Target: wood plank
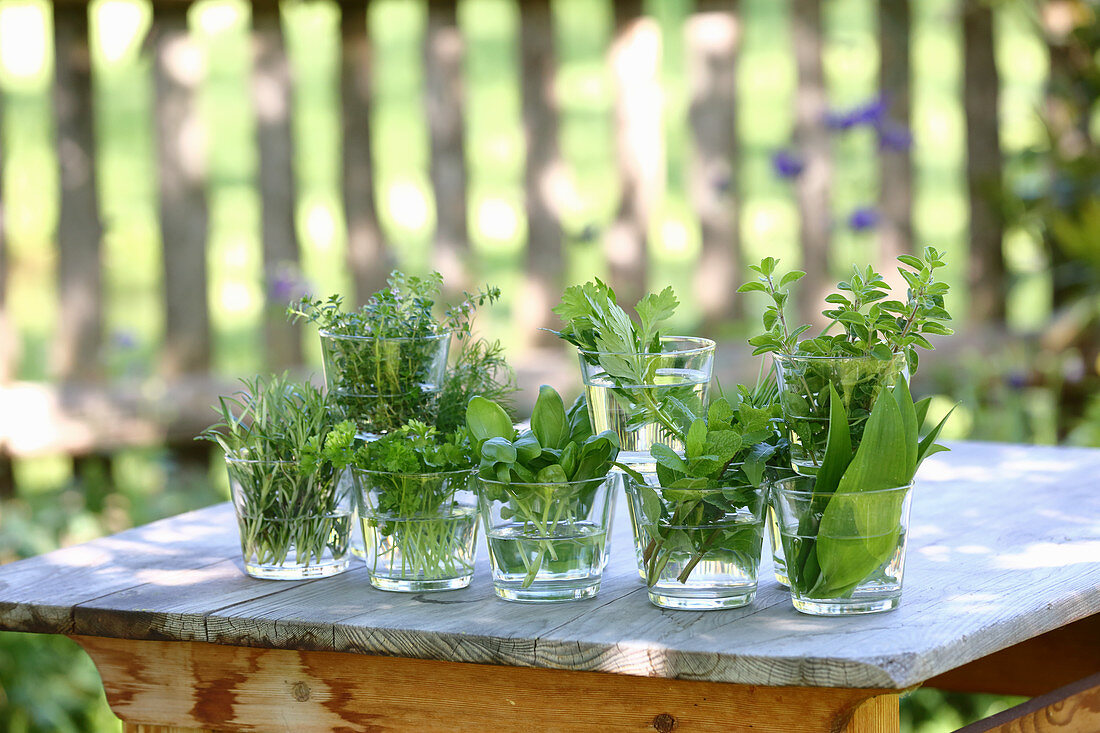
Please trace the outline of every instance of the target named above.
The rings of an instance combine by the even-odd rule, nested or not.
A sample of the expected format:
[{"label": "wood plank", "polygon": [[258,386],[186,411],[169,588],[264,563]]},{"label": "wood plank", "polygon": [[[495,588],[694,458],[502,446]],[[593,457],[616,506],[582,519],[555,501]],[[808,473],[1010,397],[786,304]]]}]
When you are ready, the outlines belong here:
[{"label": "wood plank", "polygon": [[798,79],[795,103],[795,139],[805,167],[796,183],[796,194],[800,215],[801,269],[808,273],[800,284],[798,306],[801,323],[815,323],[819,321],[823,299],[830,288],[829,251],[831,220],[829,193],[831,178],[830,139],[823,122],[828,109],[822,59],[823,43],[821,0],[793,0],[791,7],[794,50]]},{"label": "wood plank", "polygon": [[213,729],[185,728],[174,726],[165,726],[136,724],[123,722],[122,727],[123,733],[214,733]]},{"label": "wood plank", "polygon": [[[176,530],[171,521],[125,543],[126,556],[112,538],[83,545],[83,564],[66,555],[52,555],[0,568],[0,628],[200,640],[242,646],[313,649],[741,684],[903,689],[1100,611],[1100,500],[1092,479],[1100,470],[1100,451],[969,443],[957,443],[952,453],[935,456],[921,468],[910,531],[905,597],[898,611],[874,616],[829,619],[803,616],[792,609],[787,593],[772,580],[769,562],[762,564],[760,590],[753,606],[721,612],[674,612],[651,607],[637,577],[624,507],[620,504],[613,532],[611,559],[599,597],[591,601],[553,606],[510,605],[493,598],[485,560],[477,565],[471,588],[440,594],[392,594],[370,589],[362,566],[331,579],[295,584],[249,580],[240,571],[233,514],[224,505]],[[124,564],[139,556],[151,571],[137,573],[111,566],[117,556]],[[95,567],[87,593],[71,585]],[[53,590],[58,567],[67,579]],[[219,552],[205,538],[216,538]],[[176,544],[157,543],[164,536]]]},{"label": "wood plank", "polygon": [[1036,697],[1100,672],[1100,615],[1093,615],[1015,645],[929,679],[923,686],[952,691]]},{"label": "wood plank", "polygon": [[201,51],[189,34],[186,5],[158,5],[153,8],[153,21],[148,43],[152,52],[156,97],[156,129],[162,246],[163,283],[165,296],[165,343],[162,349],[161,374],[170,378],[185,374],[208,371],[211,361],[210,323],[208,314],[206,264],[207,212],[204,184],[206,173],[206,131],[200,118],[197,95],[204,72]]},{"label": "wood plank", "polygon": [[558,340],[553,334],[539,329],[553,325],[551,309],[558,301],[564,282],[565,267],[558,197],[564,181],[564,166],[558,139],[558,105],[554,90],[557,62],[550,0],[527,0],[519,4],[520,20],[520,54],[522,89],[522,110],[526,148],[525,176],[524,180],[528,235],[525,250],[525,277],[523,295],[516,302],[516,320],[521,323],[529,345],[547,345]]},{"label": "wood plank", "polygon": [[880,86],[889,103],[890,138],[880,133],[879,173],[880,177],[879,205],[883,224],[879,227],[880,249],[878,259],[880,272],[894,272],[897,256],[912,251],[912,237],[913,171],[911,145],[906,143],[911,123],[910,45],[911,35],[911,0],[894,0],[878,4],[878,35],[880,55]]},{"label": "wood plank", "polygon": [[862,703],[853,711],[844,728],[845,733],[898,733],[900,729],[899,700],[900,695],[894,694],[875,696]]},{"label": "wood plank", "polygon": [[378,219],[373,172],[371,130],[372,76],[373,70],[367,2],[341,3],[342,62],[341,71],[341,106],[343,129],[343,185],[344,205],[347,224],[347,254],[357,302],[362,304],[374,293],[384,288],[387,276],[395,264],[393,253],[387,246]]},{"label": "wood plank", "polygon": [[616,291],[619,303],[629,309],[647,292],[648,266],[648,230],[653,210],[660,198],[665,177],[665,167],[659,75],[661,52],[660,29],[654,19],[643,15],[643,0],[619,0],[613,3],[614,19],[614,36],[609,54],[609,63],[615,86],[614,121],[617,168],[621,188],[618,210],[604,241],[609,283]]},{"label": "wood plank", "polygon": [[451,292],[461,291],[468,281],[468,260],[470,252],[467,223],[467,170],[464,145],[465,131],[463,67],[464,43],[457,19],[457,0],[427,0],[427,25],[424,41],[425,100],[431,145],[430,174],[436,209],[436,229],[433,265],[443,275],[446,288]]},{"label": "wood plank", "polygon": [[[625,677],[592,673],[552,671],[308,651],[263,650],[205,644],[125,641],[76,636],[97,664],[113,711],[126,721],[252,731],[407,730],[425,731],[522,730],[567,731],[579,728],[621,731],[715,731],[742,730],[787,732],[836,730],[856,716],[863,717],[861,704],[881,691],[790,688],[767,688]],[[853,727],[848,731],[886,731],[890,728]]]},{"label": "wood plank", "polygon": [[738,228],[738,178],[736,162],[738,157],[735,106],[735,67],[741,31],[737,0],[697,0],[694,13],[687,20],[685,28],[691,98],[689,115],[694,145],[690,171],[689,190],[701,226],[702,250],[696,271],[696,295],[703,313],[703,331],[712,334],[730,319],[741,317],[743,300],[734,295],[744,273]]},{"label": "wood plank", "polygon": [[251,84],[259,157],[259,183],[262,207],[262,237],[264,268],[267,284],[263,329],[267,368],[280,371],[302,363],[301,329],[289,323],[285,311],[288,301],[301,293],[281,292],[276,283],[296,278],[301,267],[295,222],[296,197],[291,126],[292,91],[290,64],[284,42],[278,7],[253,9],[252,26],[253,56]]},{"label": "wood plank", "polygon": [[95,598],[151,582],[170,586],[183,596],[184,581],[192,579],[195,571],[239,555],[240,549],[231,506],[224,504],[160,521],[105,538],[4,565],[0,571],[0,626],[5,630],[44,633],[71,633],[74,627],[74,610],[77,605]]},{"label": "wood plank", "polygon": [[993,31],[993,8],[980,0],[966,0],[962,11],[964,54],[964,104],[967,150],[967,185],[969,201],[970,245],[967,271],[970,320],[980,323],[1003,323],[1006,315],[1007,274],[1003,251],[1004,224],[996,203],[1002,194],[1002,163],[999,128],[999,77],[996,65]]},{"label": "wood plank", "polygon": [[58,231],[58,290],[60,305],[53,355],[53,373],[61,379],[94,379],[102,375],[101,349],[103,324],[101,249],[102,227],[97,207],[94,122],[88,13],[87,6],[61,6],[54,9],[54,33],[55,55],[54,110],[57,135],[60,193]]},{"label": "wood plank", "polygon": [[961,729],[956,733],[1094,733],[1100,729],[1100,673],[1029,701],[974,724]]}]

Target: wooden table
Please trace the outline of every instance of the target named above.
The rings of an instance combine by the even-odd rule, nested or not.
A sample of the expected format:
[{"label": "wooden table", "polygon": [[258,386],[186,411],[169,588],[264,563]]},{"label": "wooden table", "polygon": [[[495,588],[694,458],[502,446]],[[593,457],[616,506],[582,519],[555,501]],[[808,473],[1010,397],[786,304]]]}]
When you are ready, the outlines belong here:
[{"label": "wooden table", "polygon": [[[1039,695],[1100,671],[1100,451],[962,443],[926,463],[914,499],[903,604],[893,613],[851,618],[815,618],[796,613],[765,562],[757,601],[747,608],[713,612],[665,611],[650,605],[636,572],[623,501],[616,518],[611,562],[597,599],[542,607],[495,600],[484,558],[469,589],[437,594],[403,595],[372,590],[362,565],[335,578],[298,582],[257,581],[243,575],[235,521],[227,503],[0,567],[0,629],[69,634],[93,656],[112,707],[130,731],[203,730],[415,730],[897,731],[899,692],[927,683],[945,688]],[[1029,703],[1027,730],[1100,730],[1100,676]],[[995,721],[979,730],[1011,730]]]}]

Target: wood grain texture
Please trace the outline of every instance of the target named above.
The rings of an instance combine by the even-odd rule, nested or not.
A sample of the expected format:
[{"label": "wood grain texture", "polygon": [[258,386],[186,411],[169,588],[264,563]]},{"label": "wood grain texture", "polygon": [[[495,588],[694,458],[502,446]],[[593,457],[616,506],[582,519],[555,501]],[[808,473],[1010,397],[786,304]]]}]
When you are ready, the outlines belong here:
[{"label": "wood grain texture", "polygon": [[213,729],[183,728],[176,726],[170,726],[135,724],[123,722],[122,733],[214,733]]},{"label": "wood grain texture", "polygon": [[510,604],[494,599],[485,560],[478,562],[472,587],[448,593],[404,595],[372,590],[363,565],[332,579],[291,583],[251,580],[241,573],[235,523],[227,505],[0,568],[0,628],[152,639],[181,639],[244,646],[334,651],[758,685],[906,688],[1100,611],[1100,501],[1093,478],[1100,472],[1100,451],[962,443],[951,453],[935,456],[922,467],[913,509],[902,607],[885,615],[845,618],[814,618],[795,613],[785,590],[774,583],[768,561],[761,566],[761,585],[754,605],[722,612],[678,612],[653,608],[637,578],[626,511],[621,501],[612,533],[611,561],[597,599],[548,607]]},{"label": "wood grain texture", "polygon": [[900,728],[899,709],[899,695],[895,694],[875,696],[865,701],[855,708],[843,728],[844,733],[899,733]]},{"label": "wood grain texture", "polygon": [[[325,652],[264,650],[208,644],[124,641],[89,637],[73,637],[90,653],[100,672],[113,711],[126,721],[244,731],[421,731],[425,733],[460,731],[564,731],[587,730],[680,732],[746,730],[781,733],[844,731],[867,733],[896,731],[896,695],[874,698],[883,691],[760,687],[654,679],[639,679],[585,672],[563,672]],[[889,715],[889,704],[865,704],[868,700],[893,699],[894,728],[863,725]]]},{"label": "wood grain texture", "polygon": [[962,729],[956,733],[1095,733],[1100,730],[1100,673],[1034,699]]}]

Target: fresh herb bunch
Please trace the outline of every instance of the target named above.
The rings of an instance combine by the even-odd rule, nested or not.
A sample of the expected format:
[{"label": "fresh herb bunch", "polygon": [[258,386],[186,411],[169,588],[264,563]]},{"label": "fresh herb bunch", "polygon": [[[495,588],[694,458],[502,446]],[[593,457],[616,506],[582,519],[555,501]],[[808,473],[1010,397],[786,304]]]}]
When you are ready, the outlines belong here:
[{"label": "fresh herb bunch", "polygon": [[467,405],[472,397],[480,396],[506,407],[508,412],[512,414],[512,403],[511,396],[516,390],[514,373],[505,358],[502,344],[498,341],[491,342],[484,339],[466,339],[460,342],[460,350],[447,372],[437,403],[437,412],[434,425],[440,433],[451,433],[465,427]]},{"label": "fresh herb bunch", "polygon": [[953,332],[945,324],[951,318],[943,303],[949,286],[937,279],[937,270],[945,266],[941,252],[929,246],[920,257],[902,255],[899,270],[908,285],[906,301],[891,299],[886,280],[872,268],[853,267],[852,276],[824,299],[832,306],[822,312],[829,321],[818,337],[799,339],[811,327],[805,324],[791,328],[784,310],[790,296],[789,287],[805,275],[797,269],[780,276],[776,272],[778,261],[770,257],[751,267],[759,277],[741,286],[739,292],[764,292],[771,300],[763,314],[764,333],[748,339],[756,354],[775,353],[780,376],[780,397],[787,422],[799,441],[791,448],[795,462],[810,473],[818,470],[827,435],[830,384],[842,400],[850,421],[852,450],[858,449],[865,424],[879,392],[890,387],[901,373],[914,373],[918,365],[918,348],[933,348],[926,335],[948,335]]},{"label": "fresh herb bunch", "polygon": [[375,536],[374,574],[380,564],[402,577],[426,580],[459,577],[473,572],[473,559],[463,552],[470,534],[476,527],[476,512],[462,507],[456,493],[469,491],[474,464],[468,432],[463,428],[446,434],[421,421],[413,421],[397,430],[358,448],[351,461],[356,479],[369,498],[369,509],[362,518],[365,536]]},{"label": "fresh herb bunch", "polygon": [[648,586],[658,584],[671,560],[679,570],[675,579],[686,584],[694,568],[705,559],[720,556],[736,559],[742,565],[755,566],[759,558],[763,524],[759,515],[763,507],[760,492],[767,470],[778,457],[785,457],[786,439],[777,425],[781,422],[774,378],[760,380],[752,390],[740,384],[733,394],[712,400],[705,418],[696,418],[687,430],[684,455],[661,443],[652,447],[659,491],[648,485],[645,477],[627,466],[619,466],[631,476],[644,517],[640,558]]},{"label": "fresh herb bunch", "polygon": [[[944,306],[944,297],[950,286],[936,279],[936,270],[946,266],[942,253],[928,246],[921,257],[902,255],[898,259],[903,266],[897,269],[908,285],[906,301],[888,300],[890,294],[886,280],[869,265],[864,271],[854,265],[851,278],[838,284],[838,291],[827,296],[824,301],[835,306],[824,310],[823,315],[830,320],[821,334],[814,338],[798,341],[799,337],[812,327],[806,324],[790,329],[783,311],[791,293],[786,288],[801,279],[806,273],[795,269],[776,279],[777,259],[769,257],[750,267],[759,277],[739,287],[739,292],[765,292],[771,300],[763,315],[765,333],[748,339],[756,354],[771,353],[812,356],[874,356],[885,361],[903,353],[911,371],[915,373],[918,363],[917,347],[928,349],[934,348],[924,335],[949,335],[953,331],[944,324],[952,318]],[[842,333],[829,334],[833,327],[840,325]]]},{"label": "fresh herb bunch", "polygon": [[197,438],[218,443],[225,451],[229,473],[235,485],[234,502],[237,507],[244,555],[262,565],[282,564],[293,550],[299,564],[308,565],[320,561],[327,547],[335,557],[345,555],[350,534],[350,517],[343,507],[339,480],[355,439],[355,425],[349,421],[331,424],[324,395],[311,384],[292,381],[285,375],[241,380],[244,388],[231,396],[222,396],[216,409],[221,419]]},{"label": "fresh herb bunch", "polygon": [[[489,344],[467,345],[472,338],[472,318],[479,307],[496,302],[500,295],[499,288],[488,287],[474,294],[465,293],[462,302],[445,310],[441,319],[435,315],[436,301],[442,289],[442,276],[437,273],[423,279],[396,271],[389,276],[387,288],[374,294],[358,311],[344,311],[342,298],[336,294],[323,301],[307,296],[287,308],[292,322],[306,321],[317,325],[320,329],[331,398],[340,417],[355,419],[361,432],[377,434],[387,433],[415,419],[423,419],[446,406],[448,415],[442,426],[446,431],[458,427],[454,400],[479,389],[497,393],[509,391],[510,376],[498,347]],[[448,350],[452,335],[465,345],[460,354],[468,360],[452,378],[445,376]],[[485,368],[472,378],[472,368]],[[451,401],[440,404],[441,393]]]},{"label": "fresh herb bunch", "polygon": [[[652,356],[663,352],[661,328],[674,314],[679,302],[670,286],[658,293],[648,293],[635,306],[637,323],[617,304],[614,290],[598,279],[564,290],[561,303],[553,309],[565,325],[556,335],[577,347],[584,362],[603,371],[612,398],[626,417],[624,433],[619,436],[624,445],[628,445],[627,433],[636,432],[648,424],[658,423],[665,438],[681,443],[684,439],[682,424],[703,407],[697,404],[697,384],[659,374],[658,370],[668,365],[661,359]],[[593,419],[603,420],[604,416],[594,414]]]},{"label": "fresh herb bunch", "polygon": [[[859,447],[852,453],[848,415],[833,386],[826,453],[814,482],[810,509],[804,514],[796,536],[782,535],[790,582],[810,598],[846,598],[897,551],[904,493],[867,494],[861,501],[861,493],[909,486],[922,462],[929,456],[949,449],[935,443],[950,413],[921,439],[919,432],[926,419],[930,397],[915,403],[904,379],[899,377],[891,390],[883,390],[876,399]],[[851,539],[849,527],[858,527],[863,538],[857,542]]]},{"label": "fresh herb bunch", "polygon": [[[533,560],[524,554],[526,574],[521,587],[530,587],[548,554],[551,562],[559,562],[558,552],[551,538],[588,516],[597,491],[611,470],[619,450],[618,437],[610,431],[593,434],[585,403],[579,398],[567,412],[559,393],[543,384],[532,415],[530,428],[518,433],[505,409],[481,396],[471,399],[467,411],[467,424],[474,442],[474,454],[479,459],[478,474],[484,480],[480,488],[484,502],[502,502],[501,518],[523,524],[522,538],[536,542],[538,550]],[[600,554],[606,538],[599,535],[591,538]]]}]

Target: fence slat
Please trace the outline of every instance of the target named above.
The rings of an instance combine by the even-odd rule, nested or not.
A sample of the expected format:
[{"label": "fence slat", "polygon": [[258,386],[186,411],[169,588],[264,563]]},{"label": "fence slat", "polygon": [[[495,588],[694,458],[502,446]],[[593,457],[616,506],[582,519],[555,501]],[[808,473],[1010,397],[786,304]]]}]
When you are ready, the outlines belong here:
[{"label": "fence slat", "polygon": [[201,51],[189,36],[186,6],[156,5],[149,40],[154,54],[154,72],[156,95],[156,124],[165,303],[165,342],[162,354],[162,373],[167,377],[208,371],[211,360],[210,328],[208,312],[206,266],[207,210],[204,188],[206,148],[197,100],[198,87],[203,74]]},{"label": "fence slat", "polygon": [[642,0],[621,0],[614,3],[614,37],[610,51],[610,63],[615,85],[614,121],[616,140],[617,166],[622,190],[616,217],[605,239],[609,278],[623,305],[631,306],[646,292],[648,271],[647,231],[654,206],[659,198],[664,179],[664,151],[661,120],[661,93],[659,81],[661,50],[660,30],[654,19],[643,16]]},{"label": "fence slat", "polygon": [[342,68],[341,74],[343,143],[343,191],[347,230],[347,254],[357,300],[361,304],[372,294],[385,286],[387,276],[394,264],[392,252],[387,248],[379,222],[376,205],[372,161],[370,106],[372,99],[372,54],[370,40],[368,6],[365,2],[341,4]]},{"label": "fence slat", "polygon": [[687,20],[685,29],[691,102],[689,115],[695,145],[688,188],[701,226],[702,249],[696,270],[696,293],[702,310],[704,331],[711,334],[723,321],[739,316],[741,299],[733,297],[743,268],[738,227],[737,145],[735,105],[735,65],[741,29],[737,12],[738,0],[697,0],[694,14]]},{"label": "fence slat", "polygon": [[1006,315],[1005,299],[1007,294],[1006,269],[1003,254],[1003,224],[994,203],[1000,198],[1002,184],[1000,139],[998,123],[999,77],[995,62],[993,30],[993,12],[988,4],[979,0],[967,0],[963,13],[964,65],[964,108],[966,120],[967,158],[967,180],[970,220],[969,287],[971,320],[976,323],[992,324],[1003,323]]},{"label": "fence slat", "polygon": [[57,333],[53,353],[55,374],[62,380],[94,378],[102,374],[100,351],[102,343],[103,307],[101,264],[101,244],[102,228],[97,207],[95,175],[95,148],[88,10],[86,5],[56,5],[54,11],[54,34],[56,55],[54,95],[60,187],[60,205],[58,235],[58,291],[60,303]]},{"label": "fence slat", "polygon": [[254,54],[251,83],[258,138],[260,189],[262,205],[262,234],[267,300],[263,324],[267,366],[279,370],[302,363],[301,331],[289,323],[283,310],[291,293],[281,292],[276,283],[294,280],[299,266],[299,252],[295,224],[295,191],[291,126],[292,90],[289,63],[283,38],[278,7],[256,5],[253,10],[253,34]]},{"label": "fence slat", "polygon": [[564,273],[562,230],[554,193],[562,174],[562,165],[558,136],[558,110],[554,90],[556,59],[550,0],[526,0],[520,3],[520,41],[523,113],[526,148],[525,191],[528,237],[525,253],[526,287],[517,305],[517,315],[532,343],[547,343],[556,340],[550,333],[536,329],[550,324],[550,312],[563,285]]},{"label": "fence slat", "polygon": [[[911,122],[910,49],[911,19],[910,0],[891,0],[878,4],[878,33],[880,53],[880,84],[889,101],[890,121],[898,127],[880,134],[880,146],[884,150],[879,157],[880,175],[880,205],[883,224],[880,231],[880,270],[893,273],[896,257],[912,250],[912,160],[910,146],[907,142]],[[885,135],[893,135],[893,141]]]},{"label": "fence slat", "polygon": [[467,259],[470,249],[467,225],[467,172],[464,143],[464,94],[462,70],[464,46],[457,20],[457,0],[427,0],[427,27],[424,42],[424,63],[426,106],[431,142],[430,173],[435,200],[437,221],[434,257],[435,268],[441,272],[449,290],[461,289],[467,282]]},{"label": "fence slat", "polygon": [[799,313],[803,322],[812,323],[820,321],[820,309],[829,278],[830,215],[828,189],[831,176],[830,143],[823,121],[827,110],[827,96],[824,82],[822,58],[822,17],[820,0],[793,0],[792,7],[793,40],[798,79],[796,102],[796,134],[805,166],[797,184],[797,198],[801,215],[800,238],[802,253],[802,268],[807,274],[800,287]]}]

